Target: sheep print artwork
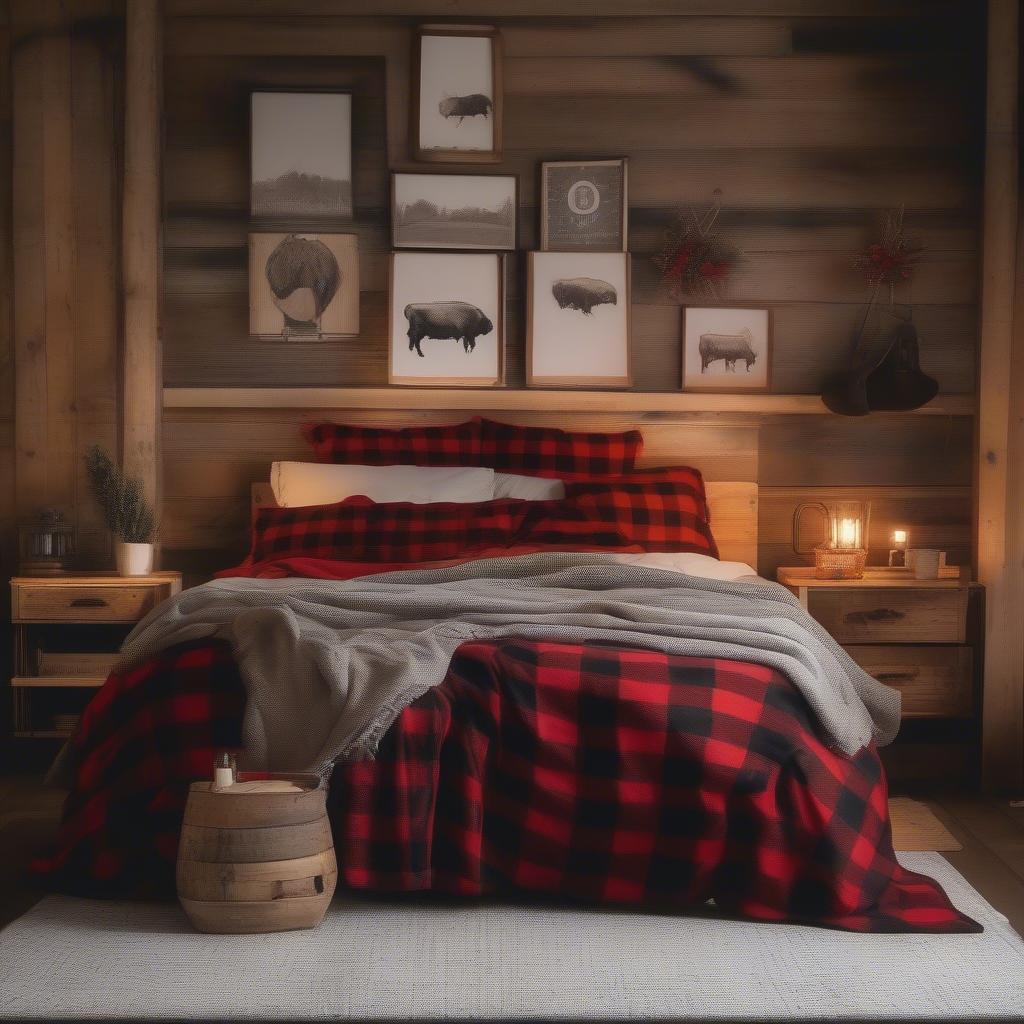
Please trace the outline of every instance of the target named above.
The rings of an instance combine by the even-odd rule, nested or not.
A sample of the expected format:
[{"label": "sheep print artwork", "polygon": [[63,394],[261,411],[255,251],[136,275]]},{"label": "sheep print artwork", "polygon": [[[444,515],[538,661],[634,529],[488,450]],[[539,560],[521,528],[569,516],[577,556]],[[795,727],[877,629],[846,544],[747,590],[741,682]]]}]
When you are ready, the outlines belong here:
[{"label": "sheep print artwork", "polygon": [[683,390],[711,390],[720,391],[767,390],[769,383],[770,349],[770,315],[766,309],[702,307],[685,308],[683,322]]},{"label": "sheep print artwork", "polygon": [[529,301],[528,380],[530,384],[558,386],[629,386],[631,382],[629,350],[630,295],[629,290],[629,254],[621,252],[582,253],[534,252],[529,254]]},{"label": "sheep print artwork", "polygon": [[503,311],[502,258],[496,254],[396,253],[392,255],[389,342],[389,377],[392,384],[494,386],[502,381]]},{"label": "sheep print artwork", "polygon": [[282,233],[254,233],[249,236],[250,250],[250,334],[258,337],[298,341],[314,341],[334,337],[356,336],[359,332],[359,274],[357,236],[353,234]]}]

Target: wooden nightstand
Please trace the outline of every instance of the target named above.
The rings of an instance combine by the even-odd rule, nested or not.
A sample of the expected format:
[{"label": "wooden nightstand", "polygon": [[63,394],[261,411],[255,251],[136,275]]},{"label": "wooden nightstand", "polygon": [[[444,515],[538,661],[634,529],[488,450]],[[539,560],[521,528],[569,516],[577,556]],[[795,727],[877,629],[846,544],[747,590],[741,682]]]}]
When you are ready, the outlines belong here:
[{"label": "wooden nightstand", "polygon": [[16,578],[11,580],[12,620],[14,628],[15,675],[12,680],[14,736],[28,738],[60,738],[71,734],[73,718],[80,712],[95,689],[103,684],[115,659],[118,647],[133,625],[164,600],[181,590],[181,575],[176,572],[161,572],[141,577],[122,577],[112,574],[73,574],[56,577]]},{"label": "wooden nightstand", "polygon": [[981,588],[963,578],[958,567],[943,568],[937,581],[916,580],[909,571],[869,567],[861,580],[818,580],[812,567],[778,568],[777,580],[794,592],[813,617],[826,628],[870,675],[902,691],[904,718],[971,718],[975,712],[975,610],[981,596]]}]

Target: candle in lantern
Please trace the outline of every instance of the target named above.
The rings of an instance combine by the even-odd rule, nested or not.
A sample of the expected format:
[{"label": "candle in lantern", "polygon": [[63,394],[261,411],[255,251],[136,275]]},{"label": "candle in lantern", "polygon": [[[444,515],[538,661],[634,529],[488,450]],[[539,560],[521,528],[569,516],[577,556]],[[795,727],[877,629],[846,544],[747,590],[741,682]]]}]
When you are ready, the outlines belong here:
[{"label": "candle in lantern", "polygon": [[837,546],[841,548],[857,548],[858,523],[852,519],[842,519],[839,524]]},{"label": "candle in lantern", "polygon": [[891,538],[891,545],[888,562],[889,566],[893,568],[907,568],[908,532],[904,529],[894,529]]}]

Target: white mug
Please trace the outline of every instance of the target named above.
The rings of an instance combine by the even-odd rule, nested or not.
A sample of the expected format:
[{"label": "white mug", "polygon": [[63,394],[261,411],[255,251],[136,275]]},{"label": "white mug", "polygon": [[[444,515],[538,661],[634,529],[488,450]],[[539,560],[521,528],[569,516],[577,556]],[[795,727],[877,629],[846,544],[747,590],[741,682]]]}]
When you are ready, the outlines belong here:
[{"label": "white mug", "polygon": [[915,578],[921,580],[931,580],[938,579],[942,552],[938,549],[914,548],[913,569]]}]

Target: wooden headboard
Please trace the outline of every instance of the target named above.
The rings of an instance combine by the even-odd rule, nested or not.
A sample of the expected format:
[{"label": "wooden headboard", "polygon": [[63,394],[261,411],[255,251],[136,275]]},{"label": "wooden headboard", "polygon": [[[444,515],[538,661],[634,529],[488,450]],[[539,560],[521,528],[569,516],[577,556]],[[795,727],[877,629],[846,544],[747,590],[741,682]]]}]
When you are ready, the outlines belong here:
[{"label": "wooden headboard", "polygon": [[[721,560],[743,562],[756,568],[758,559],[758,488],[755,482],[707,481],[706,486],[713,533],[718,544]],[[252,485],[252,509],[277,506],[270,482],[257,482]]]}]

